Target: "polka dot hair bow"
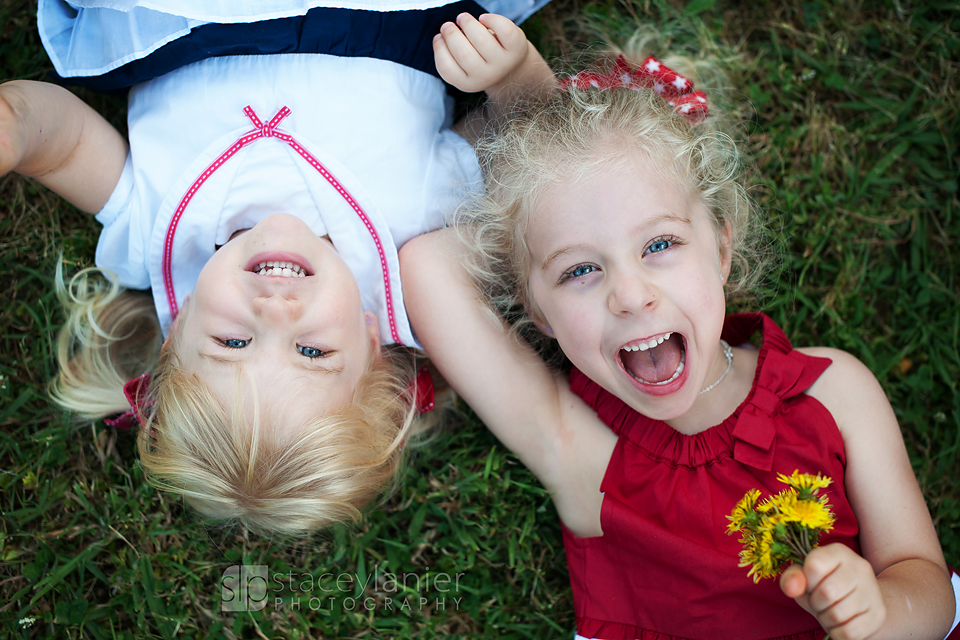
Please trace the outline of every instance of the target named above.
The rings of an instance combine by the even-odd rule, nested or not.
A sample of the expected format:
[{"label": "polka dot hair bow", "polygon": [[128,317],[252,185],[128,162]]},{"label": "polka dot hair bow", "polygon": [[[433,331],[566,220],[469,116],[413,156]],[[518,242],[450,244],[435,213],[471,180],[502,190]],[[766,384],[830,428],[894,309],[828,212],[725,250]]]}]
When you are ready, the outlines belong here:
[{"label": "polka dot hair bow", "polygon": [[581,90],[596,89],[605,90],[619,88],[638,89],[650,89],[667,100],[677,113],[684,116],[692,125],[702,122],[708,114],[707,100],[703,91],[693,91],[693,83],[668,67],[651,55],[637,68],[632,68],[621,54],[617,59],[612,70],[606,74],[584,71],[561,80],[560,85],[564,90],[572,86]]}]

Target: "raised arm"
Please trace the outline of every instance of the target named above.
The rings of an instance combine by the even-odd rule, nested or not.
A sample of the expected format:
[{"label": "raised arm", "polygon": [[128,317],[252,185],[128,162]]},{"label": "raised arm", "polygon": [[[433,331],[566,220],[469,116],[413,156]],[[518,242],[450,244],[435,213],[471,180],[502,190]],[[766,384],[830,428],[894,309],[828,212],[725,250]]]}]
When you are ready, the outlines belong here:
[{"label": "raised arm", "polygon": [[402,282],[406,308],[418,336],[434,364],[498,439],[514,452],[551,492],[564,523],[579,535],[599,535],[600,482],[615,443],[616,438],[579,399],[572,395],[564,380],[551,373],[538,355],[522,340],[509,333],[503,322],[486,309],[462,264],[464,250],[452,229],[445,229],[410,240],[401,250]]},{"label": "raised arm", "polygon": [[127,153],[127,143],[116,129],[91,108],[67,90],[52,84],[30,81],[12,81],[0,85],[0,176],[12,171],[34,178],[82,210],[95,214],[103,207],[119,180]]},{"label": "raised arm", "polygon": [[785,571],[780,586],[819,619],[832,638],[839,640],[868,637],[872,640],[891,638],[943,638],[953,618],[954,598],[940,544],[909,461],[897,421],[880,385],[869,370],[853,356],[837,350],[817,348],[802,351],[834,360],[831,366],[808,392],[832,412],[843,437],[847,458],[845,487],[859,524],[862,559],[844,545],[836,544],[813,550],[802,568],[794,566]]},{"label": "raised arm", "polygon": [[457,130],[472,143],[478,138],[486,121],[501,114],[503,109],[519,98],[536,96],[557,86],[555,76],[540,54],[527,39],[522,30],[506,17],[494,14],[484,14],[478,19],[466,12],[457,17],[457,24],[445,23],[433,41],[437,68],[444,80],[466,93],[485,91],[490,101],[483,109],[469,115],[456,126]]}]

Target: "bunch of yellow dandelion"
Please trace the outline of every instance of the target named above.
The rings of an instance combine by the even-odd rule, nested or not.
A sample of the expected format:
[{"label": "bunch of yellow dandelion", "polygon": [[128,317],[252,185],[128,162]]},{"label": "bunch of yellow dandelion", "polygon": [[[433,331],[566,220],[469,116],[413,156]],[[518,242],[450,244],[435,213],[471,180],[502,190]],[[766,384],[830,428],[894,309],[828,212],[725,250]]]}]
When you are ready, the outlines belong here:
[{"label": "bunch of yellow dandelion", "polygon": [[778,480],[788,485],[787,489],[760,502],[761,491],[752,488],[737,504],[729,518],[728,535],[739,531],[744,548],[740,553],[740,567],[750,567],[748,574],[756,583],[762,578],[775,577],[792,562],[802,562],[808,553],[817,546],[821,534],[832,529],[834,518],[826,497],[818,495],[819,490],[828,486],[833,479],[819,475],[802,474],[797,470],[790,476],[778,473]]}]

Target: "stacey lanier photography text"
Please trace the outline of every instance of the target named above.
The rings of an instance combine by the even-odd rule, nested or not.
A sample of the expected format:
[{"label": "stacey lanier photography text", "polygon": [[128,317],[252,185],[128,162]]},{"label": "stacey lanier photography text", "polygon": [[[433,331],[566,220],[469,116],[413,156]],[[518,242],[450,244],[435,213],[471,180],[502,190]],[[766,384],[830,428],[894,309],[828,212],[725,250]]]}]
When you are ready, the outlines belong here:
[{"label": "stacey lanier photography text", "polygon": [[221,574],[221,611],[256,611],[267,607],[318,610],[346,610],[383,611],[458,610],[462,602],[461,584],[466,574],[462,572],[431,572],[428,567],[423,573],[411,572],[396,573],[383,570],[377,565],[370,572],[325,572],[318,575],[291,570],[273,571],[266,565],[231,565]]}]

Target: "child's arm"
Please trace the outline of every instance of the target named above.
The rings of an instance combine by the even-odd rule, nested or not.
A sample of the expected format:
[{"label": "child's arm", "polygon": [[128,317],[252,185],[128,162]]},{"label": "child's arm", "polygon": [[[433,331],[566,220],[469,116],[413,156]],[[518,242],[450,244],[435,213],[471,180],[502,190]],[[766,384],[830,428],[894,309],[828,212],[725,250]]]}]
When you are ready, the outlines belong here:
[{"label": "child's arm", "polygon": [[127,144],[119,132],[90,107],[67,90],[52,84],[30,81],[12,81],[0,85],[0,176],[12,171],[34,178],[82,210],[97,213],[107,201],[121,175],[127,153]]},{"label": "child's arm", "polygon": [[457,24],[445,23],[433,41],[437,70],[445,81],[465,92],[486,91],[489,99],[487,107],[492,113],[473,114],[457,125],[468,140],[475,141],[488,117],[499,115],[503,109],[522,96],[534,97],[541,92],[552,90],[557,86],[555,76],[540,54],[526,38],[522,30],[506,17],[494,14],[484,14],[478,19],[466,12],[457,17]]},{"label": "child's arm", "polygon": [[617,437],[597,419],[596,414],[570,392],[567,383],[550,372],[538,355],[518,337],[509,333],[503,322],[486,308],[463,264],[466,252],[451,228],[416,237],[404,245],[400,253],[405,306],[420,341],[443,376],[489,428],[534,473],[551,493],[564,524],[580,536],[599,535],[600,484]]},{"label": "child's arm", "polygon": [[953,618],[954,600],[944,559],[932,522],[910,465],[895,416],[879,384],[869,370],[851,355],[832,349],[819,348],[802,350],[812,355],[832,358],[833,363],[808,392],[834,415],[843,437],[847,458],[845,479],[846,491],[859,523],[862,558],[840,543],[813,550],[802,567],[792,566],[780,578],[783,591],[816,616],[833,640],[853,638],[943,638]]}]

